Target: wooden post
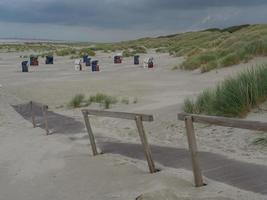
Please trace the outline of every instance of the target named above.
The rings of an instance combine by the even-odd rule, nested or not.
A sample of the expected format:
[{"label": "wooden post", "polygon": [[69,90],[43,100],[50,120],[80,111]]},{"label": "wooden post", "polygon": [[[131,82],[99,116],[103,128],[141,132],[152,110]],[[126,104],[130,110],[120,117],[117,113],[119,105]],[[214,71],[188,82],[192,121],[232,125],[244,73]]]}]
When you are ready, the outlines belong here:
[{"label": "wooden post", "polygon": [[95,138],[93,134],[89,119],[88,114],[86,111],[83,111],[83,115],[84,117],[85,123],[88,133],[89,137],[92,150],[93,154],[93,156],[99,155],[98,154],[97,149],[95,141]]},{"label": "wooden post", "polygon": [[185,119],[186,132],[187,132],[188,143],[191,155],[193,172],[194,176],[195,184],[196,187],[200,187],[205,185],[203,182],[202,174],[201,172],[199,160],[198,156],[196,139],[194,129],[193,123],[192,116],[186,116]]},{"label": "wooden post", "polygon": [[151,150],[149,146],[147,138],[145,133],[143,124],[142,119],[140,116],[136,116],[136,119],[135,119],[137,127],[141,141],[142,144],[144,149],[145,154],[148,164],[150,172],[151,173],[155,173],[156,171],[153,159],[152,160]]},{"label": "wooden post", "polygon": [[33,108],[33,103],[34,102],[30,101],[30,109],[32,120],[33,128],[36,128],[35,115]]},{"label": "wooden post", "polygon": [[47,136],[48,135],[49,135],[48,123],[47,114],[48,107],[46,106],[42,106],[42,110],[44,119],[44,123]]}]

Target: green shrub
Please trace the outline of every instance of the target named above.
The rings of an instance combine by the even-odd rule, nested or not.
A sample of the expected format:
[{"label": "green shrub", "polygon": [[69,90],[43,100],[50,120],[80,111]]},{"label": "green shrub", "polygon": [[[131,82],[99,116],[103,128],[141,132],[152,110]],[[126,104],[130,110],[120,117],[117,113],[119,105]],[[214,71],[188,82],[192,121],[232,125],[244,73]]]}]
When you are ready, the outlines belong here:
[{"label": "green shrub", "polygon": [[185,100],[184,105],[184,111],[190,113],[202,114],[223,116],[230,117],[241,117],[245,116],[251,109],[261,103],[267,99],[267,65],[263,65],[258,67],[247,70],[239,74],[235,77],[231,77],[218,84],[216,88],[212,90],[206,90],[197,97],[195,101],[188,99]]},{"label": "green shrub", "polygon": [[72,99],[69,104],[69,106],[75,108],[80,107],[85,98],[86,97],[82,94],[79,94],[75,95]]}]

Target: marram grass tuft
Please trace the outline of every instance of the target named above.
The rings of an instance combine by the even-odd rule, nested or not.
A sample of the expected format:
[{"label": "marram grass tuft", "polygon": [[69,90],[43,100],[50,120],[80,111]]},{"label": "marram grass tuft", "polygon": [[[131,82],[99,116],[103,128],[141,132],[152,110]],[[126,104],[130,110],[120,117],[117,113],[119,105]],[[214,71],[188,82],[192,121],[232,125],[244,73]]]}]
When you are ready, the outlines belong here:
[{"label": "marram grass tuft", "polygon": [[189,99],[184,100],[184,111],[188,113],[201,114],[230,117],[245,117],[250,110],[254,107],[265,101],[267,98],[267,64],[255,67],[251,69],[246,70],[233,77],[229,77],[220,83],[214,89],[204,90],[195,100]]}]

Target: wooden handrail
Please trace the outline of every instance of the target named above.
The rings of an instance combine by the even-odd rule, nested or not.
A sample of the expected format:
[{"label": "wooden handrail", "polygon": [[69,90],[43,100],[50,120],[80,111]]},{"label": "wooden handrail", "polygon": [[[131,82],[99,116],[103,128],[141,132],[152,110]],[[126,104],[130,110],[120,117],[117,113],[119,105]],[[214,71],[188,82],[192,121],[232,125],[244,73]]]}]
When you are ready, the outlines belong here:
[{"label": "wooden handrail", "polygon": [[149,122],[153,121],[153,115],[140,114],[132,113],[119,112],[107,111],[97,110],[83,109],[82,112],[84,117],[85,123],[89,137],[90,142],[92,150],[94,156],[97,156],[98,154],[97,148],[94,135],[90,124],[89,117],[87,116],[92,115],[104,117],[119,118],[121,119],[134,120],[136,123],[137,128],[141,142],[142,145],[144,150],[144,153],[146,157],[150,173],[154,173],[158,171],[155,167],[154,160],[153,162],[151,150],[150,148],[143,124],[143,120]]},{"label": "wooden handrail", "polygon": [[83,114],[99,116],[106,117],[118,118],[122,119],[135,120],[137,115],[139,117],[143,120],[141,121],[145,121],[150,122],[154,120],[153,117],[153,115],[140,114],[136,113],[117,112],[111,111],[95,110],[87,109],[83,109],[82,112]]},{"label": "wooden handrail", "polygon": [[259,131],[267,131],[267,122],[257,121],[247,120],[232,118],[221,117],[215,116],[210,116],[200,115],[185,113],[182,113],[178,114],[178,119],[184,121],[187,116],[188,116],[192,117],[193,122],[210,124],[215,125],[229,127],[244,129],[254,130]]},{"label": "wooden handrail", "polygon": [[197,146],[196,137],[193,124],[195,122],[221,126],[228,127],[236,128],[253,130],[260,131],[267,131],[267,122],[257,121],[239,119],[214,116],[199,115],[186,113],[182,113],[178,114],[178,120],[181,120],[185,122],[186,131],[187,135],[189,149],[191,154],[192,166],[195,181],[195,185],[196,187],[200,187],[206,185],[203,181],[202,175],[198,153]]}]

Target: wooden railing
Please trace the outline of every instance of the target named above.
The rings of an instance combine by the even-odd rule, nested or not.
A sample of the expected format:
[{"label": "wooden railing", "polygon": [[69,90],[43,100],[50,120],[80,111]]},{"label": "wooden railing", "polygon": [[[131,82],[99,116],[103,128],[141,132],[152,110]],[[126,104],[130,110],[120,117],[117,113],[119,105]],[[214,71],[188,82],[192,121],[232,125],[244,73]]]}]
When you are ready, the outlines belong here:
[{"label": "wooden railing", "polygon": [[195,186],[198,187],[204,186],[205,184],[203,181],[201,169],[199,161],[197,146],[196,138],[193,123],[195,122],[221,126],[237,128],[253,130],[260,131],[267,131],[267,122],[253,121],[249,120],[245,120],[233,118],[219,117],[212,116],[198,115],[185,113],[182,113],[178,114],[178,120],[186,121],[185,122],[185,124],[188,142],[189,148],[191,155],[192,163],[193,175],[194,173]]},{"label": "wooden railing", "polygon": [[141,141],[148,164],[150,173],[154,173],[158,171],[155,167],[154,160],[153,162],[151,151],[145,131],[143,124],[143,121],[150,122],[154,121],[153,120],[153,116],[151,115],[139,114],[133,113],[117,112],[105,111],[95,110],[84,109],[82,112],[84,117],[85,123],[88,133],[92,150],[94,156],[98,155],[95,139],[90,123],[88,115],[92,115],[104,117],[118,118],[121,119],[133,120],[137,123],[136,124]]},{"label": "wooden railing", "polygon": [[34,110],[34,106],[36,106],[42,109],[43,119],[46,132],[47,135],[49,135],[48,121],[47,116],[48,109],[48,105],[44,105],[44,104],[32,101],[29,102],[30,106],[30,110],[31,114],[32,122],[34,128],[36,127],[36,123],[35,116],[36,116]]}]

